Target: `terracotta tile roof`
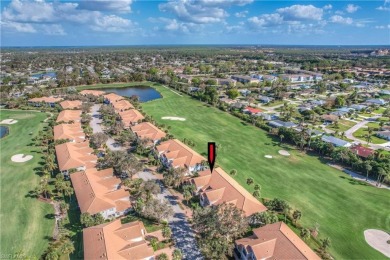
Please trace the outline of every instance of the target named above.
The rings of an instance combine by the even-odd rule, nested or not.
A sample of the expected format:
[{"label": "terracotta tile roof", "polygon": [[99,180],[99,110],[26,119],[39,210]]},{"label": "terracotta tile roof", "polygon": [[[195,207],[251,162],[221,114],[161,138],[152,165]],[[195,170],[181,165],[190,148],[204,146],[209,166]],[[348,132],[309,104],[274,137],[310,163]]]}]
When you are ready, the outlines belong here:
[{"label": "terracotta tile roof", "polygon": [[105,92],[104,91],[94,90],[82,90],[80,93],[80,94],[85,95],[89,95],[100,96],[105,94]]},{"label": "terracotta tile roof", "polygon": [[59,169],[62,171],[68,170],[80,167],[86,167],[95,165],[97,161],[97,156],[92,154],[93,149],[89,147],[89,142],[75,143],[66,143],[55,146],[55,147]]},{"label": "terracotta tile roof", "polygon": [[54,126],[54,140],[67,139],[68,139],[75,142],[81,142],[85,141],[85,135],[82,128],[80,123],[75,123],[71,124],[61,124]]},{"label": "terracotta tile roof", "polygon": [[257,212],[262,212],[268,209],[251,194],[240,185],[236,181],[220,168],[216,168],[211,175],[210,170],[199,172],[200,176],[192,179],[191,181],[196,187],[199,191],[202,196],[206,197],[209,202],[213,205],[217,205],[226,202],[234,204],[238,208],[244,211],[245,215],[249,216]]},{"label": "terracotta tile roof", "polygon": [[141,123],[131,127],[131,129],[139,138],[144,139],[150,139],[154,141],[157,141],[166,136],[166,133],[161,130],[152,124],[148,122],[145,122]]},{"label": "terracotta tile roof", "polygon": [[252,114],[256,114],[262,112],[262,110],[254,108],[248,106],[248,107],[245,108],[244,111],[247,111]]},{"label": "terracotta tile roof", "polygon": [[121,96],[114,93],[111,93],[104,95],[104,98],[110,102],[110,103],[114,103],[124,99],[125,98]]},{"label": "terracotta tile roof", "polygon": [[144,238],[145,238],[146,231],[142,222],[138,221],[125,224],[121,224],[121,220],[119,219],[112,222],[90,227],[83,230],[84,252],[84,259],[89,260],[103,259],[114,260],[122,260],[120,259],[135,260],[148,259],[154,256],[154,251],[147,243]]},{"label": "terracotta tile roof", "polygon": [[172,165],[175,167],[183,167],[187,168],[199,164],[206,159],[196,152],[180,141],[176,139],[171,139],[173,140],[168,140],[162,143],[156,147],[158,152],[163,155],[167,157],[168,159],[172,160]]},{"label": "terracotta tile roof", "polygon": [[64,99],[63,98],[47,97],[42,97],[38,98],[34,98],[27,100],[30,102],[39,103],[43,102],[44,103],[55,103],[59,102]]},{"label": "terracotta tile roof", "polygon": [[125,100],[119,100],[121,101],[113,102],[111,103],[115,110],[118,111],[123,111],[131,109],[134,109],[134,107],[129,101]]},{"label": "terracotta tile roof", "polygon": [[350,150],[357,155],[365,158],[369,157],[369,156],[374,154],[375,151],[372,149],[359,145],[357,146],[351,147]]},{"label": "terracotta tile roof", "polygon": [[117,188],[121,183],[120,179],[114,176],[112,168],[99,171],[95,168],[91,168],[86,170],[70,174],[70,176],[81,212],[83,213],[87,212],[92,215],[115,207],[119,204],[120,208],[115,210],[120,212],[131,207],[131,204],[129,198],[129,194],[123,187],[119,189]]},{"label": "terracotta tile roof", "polygon": [[82,112],[81,110],[64,110],[60,112],[57,118],[56,122],[69,122],[71,121],[78,122],[81,120],[81,116]]},{"label": "terracotta tile roof", "polygon": [[267,225],[253,230],[254,235],[249,237],[240,239],[235,241],[236,245],[240,248],[245,247],[248,253],[253,253],[257,259],[307,259],[314,260],[321,259],[309,247],[283,222],[279,222]]},{"label": "terracotta tile roof", "polygon": [[64,100],[66,101],[62,101],[60,104],[63,109],[73,109],[75,108],[80,109],[82,104],[83,103],[79,100],[72,100],[74,101],[68,100]]},{"label": "terracotta tile roof", "polygon": [[126,128],[130,127],[131,125],[138,122],[143,119],[144,119],[144,117],[138,110],[132,109],[131,110],[127,110],[122,112],[118,112],[121,118],[123,123]]}]

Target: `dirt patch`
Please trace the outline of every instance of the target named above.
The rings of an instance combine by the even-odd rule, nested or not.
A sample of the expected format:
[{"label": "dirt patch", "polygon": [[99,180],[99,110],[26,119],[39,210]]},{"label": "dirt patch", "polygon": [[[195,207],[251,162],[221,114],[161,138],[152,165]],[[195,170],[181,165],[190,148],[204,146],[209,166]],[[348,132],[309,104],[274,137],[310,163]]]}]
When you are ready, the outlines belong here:
[{"label": "dirt patch", "polygon": [[19,121],[12,119],[4,119],[6,120],[2,120],[0,123],[1,124],[8,124],[9,125],[17,123]]},{"label": "dirt patch", "polygon": [[290,153],[288,151],[284,150],[280,150],[278,151],[280,155],[286,156],[290,156]]},{"label": "dirt patch", "polygon": [[13,162],[22,163],[30,160],[34,157],[32,155],[16,154],[11,157],[11,159]]},{"label": "dirt patch", "polygon": [[364,236],[367,243],[372,247],[383,254],[388,257],[390,257],[390,245],[386,242],[390,240],[390,236],[387,232],[380,230],[373,229],[369,229],[364,231]]},{"label": "dirt patch", "polygon": [[186,119],[185,118],[177,117],[163,117],[160,119],[166,120],[170,120],[181,121],[185,121]]}]

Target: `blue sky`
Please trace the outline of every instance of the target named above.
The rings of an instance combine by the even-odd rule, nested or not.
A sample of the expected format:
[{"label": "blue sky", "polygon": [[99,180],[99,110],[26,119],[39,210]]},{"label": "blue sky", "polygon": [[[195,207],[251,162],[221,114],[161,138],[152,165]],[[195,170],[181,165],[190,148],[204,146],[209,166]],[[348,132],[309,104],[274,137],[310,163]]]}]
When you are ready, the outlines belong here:
[{"label": "blue sky", "polygon": [[34,0],[3,0],[1,7],[1,46],[56,46],[105,45],[206,44],[291,44],[314,45],[366,45],[371,44],[390,45],[390,0],[378,1],[268,1],[242,0],[172,0],[164,1],[130,0],[56,1]]}]

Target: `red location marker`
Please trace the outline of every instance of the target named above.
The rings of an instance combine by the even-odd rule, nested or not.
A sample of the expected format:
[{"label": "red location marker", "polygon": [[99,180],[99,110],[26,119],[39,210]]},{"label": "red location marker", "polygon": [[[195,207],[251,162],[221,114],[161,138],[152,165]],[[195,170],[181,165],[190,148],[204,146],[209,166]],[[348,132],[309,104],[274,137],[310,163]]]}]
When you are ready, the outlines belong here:
[{"label": "red location marker", "polygon": [[208,142],[208,162],[211,173],[212,173],[214,167],[216,156],[216,146],[215,142]]}]

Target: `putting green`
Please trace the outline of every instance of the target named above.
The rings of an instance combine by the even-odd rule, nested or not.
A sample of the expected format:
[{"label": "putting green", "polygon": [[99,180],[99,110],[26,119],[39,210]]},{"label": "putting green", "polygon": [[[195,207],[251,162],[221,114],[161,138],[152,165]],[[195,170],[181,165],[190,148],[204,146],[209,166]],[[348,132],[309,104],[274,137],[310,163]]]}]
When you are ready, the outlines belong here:
[{"label": "putting green", "polygon": [[[331,254],[338,259],[384,259],[383,255],[368,245],[361,234],[368,228],[390,230],[390,212],[389,208],[390,194],[388,190],[375,188],[363,183],[351,181],[349,176],[328,166],[318,156],[309,156],[286,145],[280,145],[279,140],[270,138],[267,133],[224,112],[186,96],[179,96],[164,87],[154,86],[163,95],[162,99],[155,100],[142,104],[143,110],[154,118],[158,123],[170,126],[170,133],[182,140],[186,138],[192,140],[195,144],[194,150],[206,156],[207,142],[214,141],[221,147],[217,151],[217,163],[227,172],[236,169],[238,173],[234,178],[249,191],[253,191],[253,186],[246,185],[246,179],[250,177],[257,183],[262,186],[262,196],[270,198],[278,197],[287,200],[293,207],[302,211],[301,223],[305,226],[312,227],[318,222],[320,226],[319,238],[330,237],[332,242],[330,250]],[[187,121],[162,120],[163,116],[182,117]],[[278,151],[283,149],[288,151],[292,156],[286,157],[279,155]],[[271,155],[278,159],[267,159],[264,155]]]}]

